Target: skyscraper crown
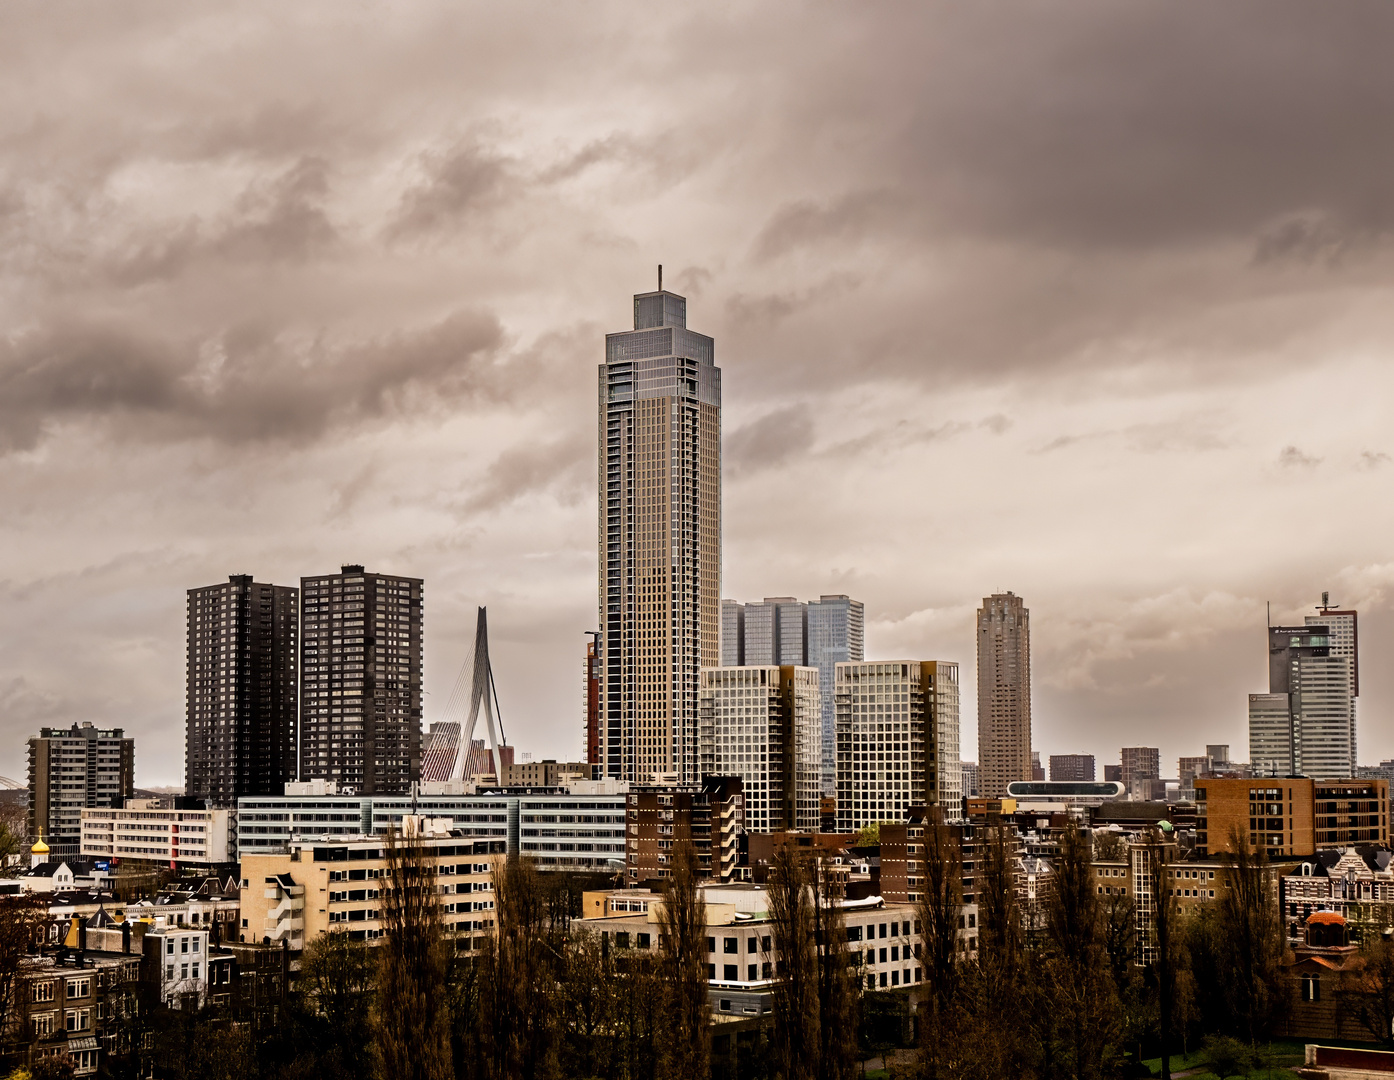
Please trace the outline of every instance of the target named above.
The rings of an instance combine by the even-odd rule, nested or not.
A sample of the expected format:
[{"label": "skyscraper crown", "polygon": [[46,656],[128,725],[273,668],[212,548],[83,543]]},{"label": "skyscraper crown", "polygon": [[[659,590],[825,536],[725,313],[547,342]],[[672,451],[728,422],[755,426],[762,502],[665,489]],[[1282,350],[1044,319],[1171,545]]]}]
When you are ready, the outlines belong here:
[{"label": "skyscraper crown", "polygon": [[652,293],[636,294],[634,298],[634,329],[639,330],[666,326],[682,328],[686,327],[686,298],[667,291],[661,290]]}]

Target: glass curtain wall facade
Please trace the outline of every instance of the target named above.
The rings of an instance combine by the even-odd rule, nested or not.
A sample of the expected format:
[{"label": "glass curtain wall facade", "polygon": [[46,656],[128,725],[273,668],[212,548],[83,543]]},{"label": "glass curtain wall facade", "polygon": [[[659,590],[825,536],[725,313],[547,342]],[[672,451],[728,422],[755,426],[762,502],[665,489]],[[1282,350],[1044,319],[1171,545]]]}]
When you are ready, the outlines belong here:
[{"label": "glass curtain wall facade", "polygon": [[1356,673],[1353,625],[1345,639],[1350,643],[1344,649],[1333,644],[1336,637],[1329,624],[1312,622],[1300,627],[1269,627],[1269,693],[1249,695],[1250,760],[1254,769],[1268,775],[1294,775],[1321,778],[1352,777],[1356,770],[1355,718]]},{"label": "glass curtain wall facade", "polygon": [[604,775],[634,781],[671,776],[685,783],[698,781],[698,694],[701,668],[718,665],[721,655],[721,471],[720,370],[714,364],[714,339],[686,329],[686,299],[660,290],[634,296],[634,330],[606,335],[606,359],[599,369],[598,405],[599,567],[599,619],[601,628],[600,755]]},{"label": "glass curtain wall facade", "polygon": [[807,604],[807,663],[819,670],[823,759],[821,768],[823,792],[829,795],[836,794],[837,767],[836,762],[836,664],[864,661],[864,604],[845,595],[822,595],[818,601]]}]

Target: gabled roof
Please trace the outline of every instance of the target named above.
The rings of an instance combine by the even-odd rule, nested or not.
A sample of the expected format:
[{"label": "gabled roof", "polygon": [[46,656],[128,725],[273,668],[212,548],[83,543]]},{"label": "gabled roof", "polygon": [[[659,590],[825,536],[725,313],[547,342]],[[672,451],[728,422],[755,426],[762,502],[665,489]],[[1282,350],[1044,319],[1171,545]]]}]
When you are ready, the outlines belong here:
[{"label": "gabled roof", "polygon": [[47,861],[22,871],[21,877],[40,879],[52,879],[60,870],[67,868],[65,861]]},{"label": "gabled roof", "polygon": [[88,928],[102,928],[117,925],[116,921],[106,910],[103,904],[99,900],[99,906],[97,911],[86,920],[86,924]]}]

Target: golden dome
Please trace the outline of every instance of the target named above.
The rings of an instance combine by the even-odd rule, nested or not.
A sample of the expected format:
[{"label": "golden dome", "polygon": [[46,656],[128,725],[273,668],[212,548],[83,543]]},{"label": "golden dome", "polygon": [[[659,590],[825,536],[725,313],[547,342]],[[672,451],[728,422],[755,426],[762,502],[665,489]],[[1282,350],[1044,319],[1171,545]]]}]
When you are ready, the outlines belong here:
[{"label": "golden dome", "polygon": [[31,853],[36,854],[47,854],[50,850],[41,837],[40,837],[31,848]]}]

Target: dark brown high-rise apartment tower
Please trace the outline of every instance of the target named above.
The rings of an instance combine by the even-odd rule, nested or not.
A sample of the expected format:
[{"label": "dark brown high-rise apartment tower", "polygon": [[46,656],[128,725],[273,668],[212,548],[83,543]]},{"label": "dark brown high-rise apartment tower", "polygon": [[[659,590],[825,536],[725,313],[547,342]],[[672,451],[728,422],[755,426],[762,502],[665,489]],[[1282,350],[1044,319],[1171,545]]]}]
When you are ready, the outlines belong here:
[{"label": "dark brown high-rise apartment tower", "polygon": [[300,780],[326,779],[339,783],[340,789],[361,795],[406,793],[419,777],[422,757],[422,579],[369,573],[360,565],[345,565],[338,574],[302,578],[301,655]]},{"label": "dark brown high-rise apartment tower", "polygon": [[254,582],[249,575],[231,575],[226,583],[191,589],[187,595],[186,752],[186,794],[208,800],[214,807],[233,808],[241,796],[282,794],[284,782],[295,779],[295,756],[298,589]]},{"label": "dark brown high-rise apartment tower", "polygon": [[986,597],[977,614],[978,704],[978,724],[980,787],[982,798],[1001,798],[1007,795],[1007,783],[1032,780],[1030,643],[1029,615],[1020,598],[1009,592]]}]

